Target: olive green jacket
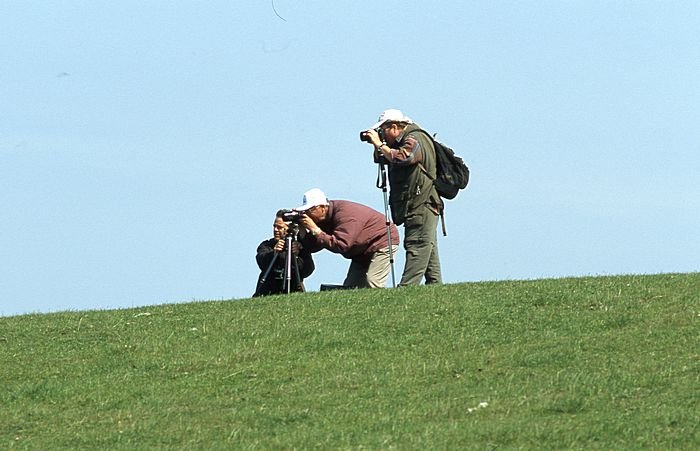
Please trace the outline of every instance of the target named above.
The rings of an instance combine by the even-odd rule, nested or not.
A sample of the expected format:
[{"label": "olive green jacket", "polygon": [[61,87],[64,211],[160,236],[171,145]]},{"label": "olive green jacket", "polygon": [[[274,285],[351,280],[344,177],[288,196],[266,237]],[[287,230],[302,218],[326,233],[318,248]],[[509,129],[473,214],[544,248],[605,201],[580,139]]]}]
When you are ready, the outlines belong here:
[{"label": "olive green jacket", "polygon": [[[400,151],[395,153],[395,159],[389,164],[389,174],[390,192],[389,201],[393,222],[398,225],[402,224],[407,216],[427,205],[435,211],[440,211],[442,203],[430,177],[436,178],[436,161],[435,150],[431,139],[423,133],[419,132],[420,128],[417,124],[409,124],[399,138],[397,144],[391,147]],[[424,168],[424,172],[420,165]]]}]

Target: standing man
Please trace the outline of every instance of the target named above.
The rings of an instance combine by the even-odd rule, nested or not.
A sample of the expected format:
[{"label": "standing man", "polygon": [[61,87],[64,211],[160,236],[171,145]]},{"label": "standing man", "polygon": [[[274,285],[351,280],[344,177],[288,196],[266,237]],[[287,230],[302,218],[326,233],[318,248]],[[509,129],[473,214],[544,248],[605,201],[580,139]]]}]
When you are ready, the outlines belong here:
[{"label": "standing man", "polygon": [[404,246],[406,253],[405,266],[399,286],[418,285],[425,276],[425,284],[442,283],[441,268],[439,258],[437,240],[437,228],[438,220],[443,204],[432,182],[436,175],[436,153],[431,139],[423,133],[418,125],[396,108],[383,111],[376,123],[363,133],[364,137],[374,148],[375,163],[388,164],[390,192],[389,202],[394,223],[405,227]]},{"label": "standing man", "polygon": [[352,260],[343,286],[347,288],[384,288],[389,273],[391,263],[390,252],[395,252],[399,242],[398,230],[394,224],[390,224],[391,245],[389,242],[385,215],[367,206],[346,200],[329,200],[321,190],[316,188],[305,192],[303,199],[303,205],[295,209],[302,213],[300,239],[303,247],[313,253],[325,249]]}]

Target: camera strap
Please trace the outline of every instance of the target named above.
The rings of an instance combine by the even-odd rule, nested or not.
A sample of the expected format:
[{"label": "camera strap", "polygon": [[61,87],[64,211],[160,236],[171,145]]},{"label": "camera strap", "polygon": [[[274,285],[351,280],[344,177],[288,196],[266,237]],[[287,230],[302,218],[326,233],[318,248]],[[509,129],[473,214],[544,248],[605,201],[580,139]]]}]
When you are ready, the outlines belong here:
[{"label": "camera strap", "polygon": [[380,189],[386,189],[387,185],[387,178],[385,169],[383,163],[378,163],[378,167],[377,165],[378,171],[377,176],[376,187]]}]

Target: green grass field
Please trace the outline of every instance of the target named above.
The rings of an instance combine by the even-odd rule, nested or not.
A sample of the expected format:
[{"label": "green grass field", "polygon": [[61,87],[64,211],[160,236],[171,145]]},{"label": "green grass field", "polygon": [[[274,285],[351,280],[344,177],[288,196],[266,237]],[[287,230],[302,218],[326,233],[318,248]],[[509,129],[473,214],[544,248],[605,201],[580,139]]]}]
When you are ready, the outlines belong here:
[{"label": "green grass field", "polygon": [[383,290],[336,291],[223,302],[201,302],[112,311],[75,312],[0,318],[0,449],[315,449],[700,449],[700,273],[473,283]]}]

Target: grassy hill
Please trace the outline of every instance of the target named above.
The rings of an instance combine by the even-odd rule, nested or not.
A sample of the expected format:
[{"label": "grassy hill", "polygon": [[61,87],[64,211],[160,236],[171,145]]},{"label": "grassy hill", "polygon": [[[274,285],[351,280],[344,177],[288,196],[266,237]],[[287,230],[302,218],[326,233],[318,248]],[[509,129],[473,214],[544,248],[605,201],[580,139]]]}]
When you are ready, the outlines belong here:
[{"label": "grassy hill", "polygon": [[126,310],[78,312],[0,318],[0,449],[102,449],[106,448],[239,449],[441,449],[476,448],[699,449],[700,440],[700,273],[477,283],[381,290],[336,291],[233,301],[168,305]]}]

